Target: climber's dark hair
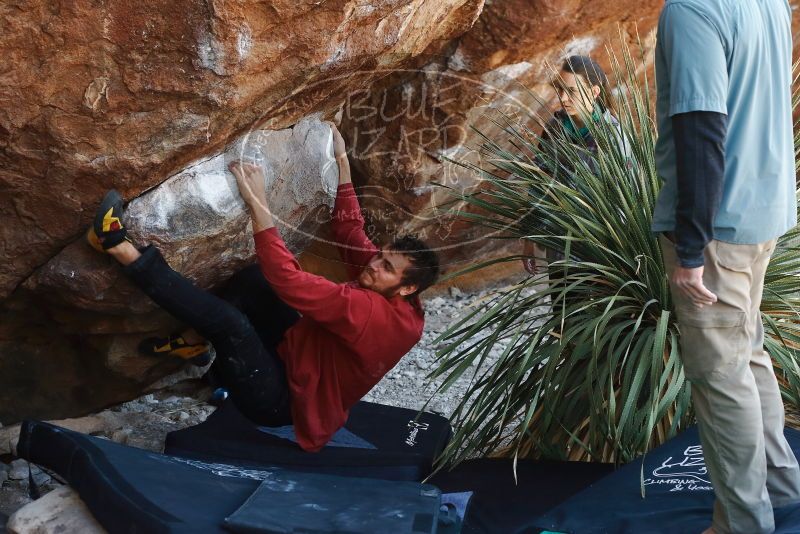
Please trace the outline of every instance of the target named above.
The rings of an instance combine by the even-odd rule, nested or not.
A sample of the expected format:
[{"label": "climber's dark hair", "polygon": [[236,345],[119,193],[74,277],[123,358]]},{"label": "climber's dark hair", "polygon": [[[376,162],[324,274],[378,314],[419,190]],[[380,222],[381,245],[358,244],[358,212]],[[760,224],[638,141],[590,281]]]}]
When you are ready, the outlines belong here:
[{"label": "climber's dark hair", "polygon": [[417,289],[409,297],[417,295],[435,283],[439,274],[439,262],[438,255],[433,251],[421,240],[413,235],[405,235],[396,238],[388,247],[391,251],[401,253],[407,257],[411,265],[405,269],[401,283],[405,285],[416,285]]}]

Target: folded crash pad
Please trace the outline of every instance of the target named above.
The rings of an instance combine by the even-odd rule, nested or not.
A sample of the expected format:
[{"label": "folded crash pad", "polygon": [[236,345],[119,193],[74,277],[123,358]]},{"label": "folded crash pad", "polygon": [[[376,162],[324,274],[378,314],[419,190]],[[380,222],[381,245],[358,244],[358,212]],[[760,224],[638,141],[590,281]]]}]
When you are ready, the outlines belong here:
[{"label": "folded crash pad", "polygon": [[[26,421],[22,426],[17,450],[19,455],[60,475],[76,490],[100,524],[111,533],[211,533],[232,530],[236,532],[349,532],[353,534],[372,532],[357,525],[373,525],[382,519],[386,532],[416,534],[436,532],[440,493],[435,487],[425,484],[309,474],[268,467],[252,468],[174,457],[118,444],[99,438],[80,434],[45,423]],[[375,516],[380,510],[382,518]]]},{"label": "folded crash pad", "polygon": [[[437,472],[427,481],[450,495],[470,495],[464,515],[462,534],[514,533],[519,531],[540,515],[614,471],[614,464],[526,460],[517,460],[516,465],[512,458],[481,458],[462,462],[451,470]],[[448,495],[443,495],[443,501],[450,499]]]},{"label": "folded crash pad", "polygon": [[[595,534],[633,532],[647,532],[653,534],[670,534],[678,532],[703,532],[711,523],[714,495],[704,459],[697,428],[692,427],[648,453],[641,459],[630,462],[532,521],[518,531],[536,533],[543,531],[573,534]],[[800,506],[775,509],[776,534],[800,533]],[[796,455],[800,452],[800,432],[787,428],[784,433]]]},{"label": "folded crash pad", "polygon": [[228,400],[201,424],[168,434],[165,445],[165,453],[176,456],[201,460],[222,461],[243,466],[268,465],[283,467],[291,470],[393,480],[419,481],[429,475],[434,461],[450,440],[451,428],[447,419],[431,413],[359,401],[352,409],[346,424],[321,451],[314,453],[305,452],[296,444],[292,427],[260,427],[248,420]]},{"label": "folded crash pad", "polygon": [[264,481],[248,500],[233,514],[225,520],[226,529],[238,533],[256,533],[275,534],[291,532],[322,533],[372,534],[381,532],[392,533],[429,534],[435,531],[439,513],[440,491],[433,486],[416,483],[284,471]]}]

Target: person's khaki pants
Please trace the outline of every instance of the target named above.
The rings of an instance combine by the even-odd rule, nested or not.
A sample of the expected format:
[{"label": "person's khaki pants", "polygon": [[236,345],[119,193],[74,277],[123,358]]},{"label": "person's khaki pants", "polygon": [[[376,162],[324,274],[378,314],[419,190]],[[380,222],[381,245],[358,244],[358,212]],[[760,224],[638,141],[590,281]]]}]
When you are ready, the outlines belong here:
[{"label": "person's khaki pants", "polygon": [[[760,310],[766,268],[775,246],[775,240],[755,245],[739,245],[713,240],[705,249],[704,283],[718,298],[718,302],[698,310],[681,292],[671,287],[679,324],[681,356],[686,376],[691,382],[691,392],[706,463],[716,496],[713,525],[718,534],[739,533],[753,534],[768,533],[774,530],[773,508],[800,503],[800,472],[796,458],[784,437],[784,409],[770,357],[764,349],[764,333]],[[670,278],[678,260],[673,243],[661,235],[661,242],[667,274]]]}]

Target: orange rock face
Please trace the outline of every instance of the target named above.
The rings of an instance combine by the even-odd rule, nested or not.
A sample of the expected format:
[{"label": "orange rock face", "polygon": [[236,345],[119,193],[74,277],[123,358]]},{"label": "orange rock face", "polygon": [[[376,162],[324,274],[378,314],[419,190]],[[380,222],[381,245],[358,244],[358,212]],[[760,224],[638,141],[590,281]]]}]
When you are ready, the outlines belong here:
[{"label": "orange rock face", "polygon": [[414,57],[435,50],[469,28],[481,10],[482,0],[403,0],[394,2],[247,0],[218,1],[182,0],[70,0],[61,2],[9,0],[0,4],[0,48],[4,57],[0,85],[0,229],[0,297],[6,296],[35,269],[80,233],[105,190],[114,186],[129,199],[152,187],[200,156],[214,153],[237,134],[258,124],[271,129],[291,125],[304,115],[319,110],[335,110],[345,93],[381,74],[371,70],[398,68]]},{"label": "orange rock face", "polygon": [[[483,7],[483,0],[304,1],[268,0],[145,0],[134,2],[117,0],[13,1],[0,2],[0,257],[0,377],[0,423],[26,416],[56,417],[83,413],[133,396],[163,375],[174,371],[174,365],[143,361],[135,356],[135,333],[165,327],[170,319],[162,313],[127,314],[97,305],[99,295],[69,298],[84,289],[108,288],[123,300],[130,290],[117,285],[118,271],[86,256],[79,241],[103,193],[114,186],[129,200],[194,166],[199,160],[218,156],[227,145],[252,129],[284,130],[311,113],[335,114],[348,93],[416,59],[436,52],[471,27]],[[205,287],[219,282],[226,268],[214,270],[213,258],[201,281]],[[69,287],[74,267],[81,269],[82,280]],[[220,247],[208,246],[209,258]]]}]

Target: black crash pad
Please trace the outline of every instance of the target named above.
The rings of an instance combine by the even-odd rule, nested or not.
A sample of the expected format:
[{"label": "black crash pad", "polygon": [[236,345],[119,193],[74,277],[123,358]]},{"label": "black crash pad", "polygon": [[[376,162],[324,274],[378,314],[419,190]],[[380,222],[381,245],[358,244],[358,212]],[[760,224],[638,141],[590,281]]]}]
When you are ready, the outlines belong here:
[{"label": "black crash pad", "polygon": [[[613,473],[573,496],[540,517],[531,521],[521,532],[539,533],[544,530],[572,534],[613,534],[627,532],[644,532],[655,534],[703,532],[711,523],[714,495],[704,461],[697,428],[692,427],[648,453],[643,458],[626,464]],[[775,509],[776,534],[800,533],[800,506]],[[785,434],[796,456],[800,451],[800,432],[786,428]],[[642,499],[642,480],[646,496]]]},{"label": "black crash pad", "polygon": [[212,532],[224,532],[221,527],[225,518],[236,511],[258,487],[262,479],[269,478],[274,470],[236,470],[230,466],[206,464],[167,456],[118,444],[102,439],[66,430],[46,423],[27,421],[22,425],[17,451],[20,456],[57,473],[76,490],[100,524],[111,533],[138,533],[145,534]]},{"label": "black crash pad", "polygon": [[[220,532],[220,525],[244,503],[262,482],[284,471],[270,466],[231,465],[220,457],[203,460],[173,457],[124,446],[101,439],[72,432],[45,423],[27,422],[23,425],[18,450],[20,455],[61,475],[75,488],[101,523],[111,532]],[[517,467],[518,480],[514,480],[511,459],[478,459],[464,462],[451,471],[437,473],[428,482],[444,491],[443,502],[455,494],[470,494],[462,532],[468,534],[523,531],[540,513],[584,488],[612,470],[611,465],[570,462],[541,462],[520,460]]]},{"label": "black crash pad", "polygon": [[165,445],[165,453],[186,458],[225,462],[244,466],[269,465],[283,467],[291,470],[393,480],[420,481],[430,474],[433,463],[450,439],[451,429],[447,419],[438,415],[407,409],[359,401],[351,410],[347,423],[334,439],[319,452],[309,453],[302,450],[292,438],[291,427],[274,429],[259,427],[246,418],[228,400],[202,423],[185,429],[169,433]]},{"label": "black crash pad", "polygon": [[441,492],[433,486],[412,482],[394,481],[283,471],[263,482],[259,487],[237,511],[225,520],[226,528],[232,532],[278,534],[287,532],[361,534],[390,533],[429,534],[435,531],[438,520]]},{"label": "black crash pad", "polygon": [[[223,532],[225,528],[239,532],[336,532],[367,533],[371,531],[356,528],[360,521],[367,525],[374,520],[375,509],[383,509],[388,515],[383,519],[392,532],[412,534],[435,532],[440,490],[425,484],[309,474],[268,467],[252,468],[173,457],[130,447],[63,429],[46,423],[27,421],[22,426],[17,450],[21,457],[58,473],[76,490],[100,524],[112,534],[208,533]],[[339,516],[334,517],[314,505],[336,505]],[[317,529],[311,531],[303,527],[310,522]],[[273,499],[258,500],[270,493]],[[386,503],[392,501],[395,507],[386,508]],[[270,508],[270,501],[281,506]]]},{"label": "black crash pad", "polygon": [[516,480],[514,474],[514,460],[509,458],[483,458],[464,461],[451,470],[437,472],[427,481],[447,493],[471,493],[464,519],[462,534],[484,534],[521,532],[535,518],[614,471],[614,464],[526,460],[518,460],[516,467]]}]

